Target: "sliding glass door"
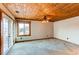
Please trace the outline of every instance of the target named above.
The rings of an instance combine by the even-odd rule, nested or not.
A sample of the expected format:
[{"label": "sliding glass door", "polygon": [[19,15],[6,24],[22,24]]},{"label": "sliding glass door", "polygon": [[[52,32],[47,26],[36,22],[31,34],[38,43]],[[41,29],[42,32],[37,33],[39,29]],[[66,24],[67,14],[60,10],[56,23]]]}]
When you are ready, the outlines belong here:
[{"label": "sliding glass door", "polygon": [[3,37],[3,54],[7,54],[10,48],[13,44],[12,45],[13,40],[12,42],[13,38],[12,40],[13,36],[13,34],[12,30],[13,26],[13,22],[8,16],[4,15],[3,18],[2,25]]}]

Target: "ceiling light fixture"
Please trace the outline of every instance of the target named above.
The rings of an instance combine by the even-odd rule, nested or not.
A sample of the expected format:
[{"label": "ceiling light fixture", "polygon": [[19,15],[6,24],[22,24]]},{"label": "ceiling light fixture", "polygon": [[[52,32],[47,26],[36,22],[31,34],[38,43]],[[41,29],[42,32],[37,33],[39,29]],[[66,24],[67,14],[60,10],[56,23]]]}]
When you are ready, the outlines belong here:
[{"label": "ceiling light fixture", "polygon": [[49,22],[46,16],[44,16],[44,21],[43,19],[42,23],[48,23]]},{"label": "ceiling light fixture", "polygon": [[19,11],[16,11],[16,13],[19,13]]}]

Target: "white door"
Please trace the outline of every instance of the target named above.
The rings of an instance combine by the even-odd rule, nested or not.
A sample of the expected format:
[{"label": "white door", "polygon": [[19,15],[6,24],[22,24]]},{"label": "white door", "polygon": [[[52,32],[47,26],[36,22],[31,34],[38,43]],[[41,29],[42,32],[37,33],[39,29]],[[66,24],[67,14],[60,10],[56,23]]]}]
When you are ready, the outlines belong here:
[{"label": "white door", "polygon": [[13,34],[12,30],[13,24],[12,26],[13,22],[8,16],[4,16],[3,19],[2,24],[2,28],[3,36],[2,34],[3,38],[3,54],[7,54],[10,48],[13,44],[12,42],[14,41],[12,41],[13,39],[12,40]]}]

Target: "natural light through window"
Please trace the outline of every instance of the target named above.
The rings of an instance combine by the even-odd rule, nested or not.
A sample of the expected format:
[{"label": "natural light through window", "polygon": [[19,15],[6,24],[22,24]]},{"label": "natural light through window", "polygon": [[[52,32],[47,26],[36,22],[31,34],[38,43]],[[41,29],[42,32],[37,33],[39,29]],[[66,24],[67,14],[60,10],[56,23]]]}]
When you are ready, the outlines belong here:
[{"label": "natural light through window", "polygon": [[18,29],[17,32],[18,30],[18,35],[30,35],[30,22],[18,22]]}]

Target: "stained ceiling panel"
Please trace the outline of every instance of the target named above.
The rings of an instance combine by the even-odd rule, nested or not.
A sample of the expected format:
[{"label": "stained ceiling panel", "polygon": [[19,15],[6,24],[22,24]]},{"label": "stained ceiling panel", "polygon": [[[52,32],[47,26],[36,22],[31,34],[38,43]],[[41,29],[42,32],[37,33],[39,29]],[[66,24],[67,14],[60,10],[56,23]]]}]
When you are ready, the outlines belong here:
[{"label": "stained ceiling panel", "polygon": [[79,4],[77,3],[4,3],[3,5],[13,14],[15,18],[20,18],[24,19],[28,20],[26,19],[39,20],[43,20],[43,17],[46,16],[49,21],[57,21],[72,17],[79,16]]}]

